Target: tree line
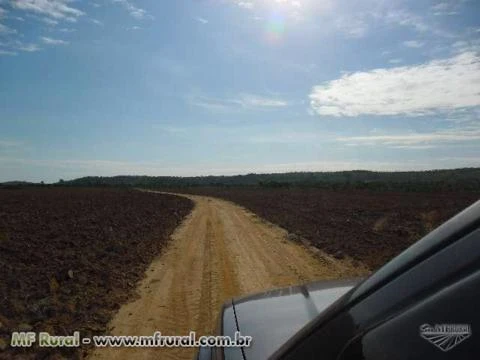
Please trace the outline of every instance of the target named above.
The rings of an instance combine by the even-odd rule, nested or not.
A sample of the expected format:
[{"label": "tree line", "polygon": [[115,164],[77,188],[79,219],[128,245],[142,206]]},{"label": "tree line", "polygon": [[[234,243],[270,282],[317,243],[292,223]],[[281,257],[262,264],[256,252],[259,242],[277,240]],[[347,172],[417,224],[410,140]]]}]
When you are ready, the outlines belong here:
[{"label": "tree line", "polygon": [[461,168],[463,169],[419,171],[387,172],[365,171],[361,170],[353,171],[325,172],[301,172],[239,175],[231,176],[207,176],[185,177],[163,176],[118,176],[106,177],[90,176],[67,181],[62,180],[54,185],[91,187],[110,186],[160,188],[211,187],[231,187],[235,186],[246,187],[278,188],[301,187],[310,187],[332,189],[344,189],[348,188],[357,189],[390,190],[421,191],[480,191],[480,168]]}]

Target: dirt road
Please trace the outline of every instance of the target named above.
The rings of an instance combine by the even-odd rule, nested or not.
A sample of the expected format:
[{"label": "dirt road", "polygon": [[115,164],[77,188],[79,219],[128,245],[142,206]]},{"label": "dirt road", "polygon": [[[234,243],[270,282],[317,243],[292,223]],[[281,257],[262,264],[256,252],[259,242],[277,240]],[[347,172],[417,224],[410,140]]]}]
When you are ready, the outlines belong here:
[{"label": "dirt road", "polygon": [[[187,335],[192,329],[199,334],[210,334],[214,328],[219,309],[222,303],[232,297],[318,279],[327,279],[362,275],[367,271],[364,267],[354,266],[349,259],[339,261],[321,253],[315,253],[304,246],[287,240],[287,232],[262,220],[240,207],[228,202],[207,197],[187,196],[197,204],[192,212],[175,232],[167,248],[160,257],[152,263],[138,289],[139,298],[121,308],[110,325],[112,335],[151,335],[157,330],[166,335]],[[104,348],[94,350],[90,359],[192,359],[193,349]]]}]

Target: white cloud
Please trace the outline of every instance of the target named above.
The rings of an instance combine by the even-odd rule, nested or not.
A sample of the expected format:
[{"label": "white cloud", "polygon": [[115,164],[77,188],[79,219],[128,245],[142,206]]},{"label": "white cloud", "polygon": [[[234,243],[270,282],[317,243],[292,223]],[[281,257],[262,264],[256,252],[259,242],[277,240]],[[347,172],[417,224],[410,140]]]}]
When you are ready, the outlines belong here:
[{"label": "white cloud", "polygon": [[167,124],[162,123],[158,123],[156,124],[152,124],[152,129],[159,130],[164,133],[171,134],[186,134],[191,130],[187,127],[172,126]]},{"label": "white cloud", "polygon": [[141,20],[148,17],[152,18],[150,17],[152,16],[148,15],[147,11],[143,9],[138,7],[128,0],[113,0],[113,2],[121,4],[129,13],[131,16],[138,20]]},{"label": "white cloud", "polygon": [[413,133],[389,135],[375,135],[361,136],[339,137],[336,140],[347,144],[351,146],[379,146],[377,145],[399,148],[429,148],[441,145],[459,143],[471,142],[476,144],[480,144],[480,130],[469,128],[457,129],[444,130],[428,133]]},{"label": "white cloud", "polygon": [[314,141],[321,139],[321,134],[314,133],[310,132],[285,131],[261,135],[255,135],[248,138],[247,141],[251,143],[262,144],[274,143],[275,144],[281,144],[304,143]]},{"label": "white cloud", "polygon": [[451,45],[451,49],[452,53],[456,53],[456,54],[470,51],[471,52],[475,52],[479,53],[480,51],[480,38],[476,37],[474,38],[467,39],[463,40],[460,40],[455,42]]},{"label": "white cloud", "polygon": [[45,44],[50,45],[65,45],[69,44],[69,42],[64,40],[56,39],[48,37],[41,37],[41,39]]},{"label": "white cloud", "polygon": [[[281,14],[286,20],[295,24],[302,23],[315,15],[316,17],[325,15],[330,14],[339,1],[331,0],[225,0],[246,11],[249,11],[253,16],[249,18],[257,21],[264,19],[273,13]],[[340,11],[338,11],[336,15],[340,15]],[[341,8],[342,4],[337,7]]]},{"label": "white cloud", "polygon": [[52,26],[56,26],[58,23],[58,21],[50,18],[42,18],[41,21],[42,21],[48,25]]},{"label": "white cloud", "polygon": [[459,48],[464,49],[470,46],[469,42],[465,40],[461,40],[454,42],[452,45],[452,47],[457,49]]},{"label": "white cloud", "polygon": [[336,22],[336,27],[344,33],[351,38],[361,38],[365,36],[367,32],[368,26],[365,20],[359,17],[355,18],[339,18]]},{"label": "white cloud", "polygon": [[231,109],[231,104],[225,101],[218,99],[213,99],[205,97],[193,97],[188,100],[189,104],[193,106],[199,107],[213,112],[222,112],[227,111]]},{"label": "white cloud", "polygon": [[209,21],[201,17],[197,17],[194,19],[202,24],[206,24],[210,22]]},{"label": "white cloud", "polygon": [[21,10],[34,12],[52,17],[52,18],[64,20],[75,21],[77,17],[84,15],[84,12],[76,8],[70,6],[71,0],[11,0],[10,2],[13,7]]},{"label": "white cloud", "polygon": [[424,20],[419,16],[404,10],[397,10],[393,11],[390,11],[385,14],[384,19],[388,23],[394,24],[402,26],[411,27],[420,32],[424,32],[430,30],[430,26],[426,24]]},{"label": "white cloud", "polygon": [[199,163],[180,166],[173,166],[160,162],[96,160],[98,159],[84,160],[71,159],[57,160],[48,160],[0,157],[0,172],[3,176],[0,181],[23,179],[33,181],[39,181],[44,180],[54,182],[60,178],[69,179],[85,176],[144,175],[157,176],[194,176],[217,175],[234,175],[252,173],[276,173],[300,171],[342,171],[355,170],[392,171],[425,170],[478,166],[480,158],[470,157],[454,157],[424,160],[384,161],[364,161],[356,159],[336,160],[322,160],[288,163],[238,164],[234,166],[229,163]]},{"label": "white cloud", "polygon": [[237,96],[238,97],[226,98],[214,98],[202,96],[194,96],[187,99],[191,105],[201,107],[211,111],[224,111],[244,109],[263,108],[276,108],[288,106],[288,102],[282,99],[274,97],[268,97],[244,93]]},{"label": "white cloud", "polygon": [[458,9],[458,7],[462,1],[446,1],[433,5],[431,8],[431,10],[435,16],[450,16],[459,14]]},{"label": "white cloud", "polygon": [[398,64],[403,62],[404,61],[400,58],[392,58],[394,59],[390,59],[388,62],[392,64]]},{"label": "white cloud", "polygon": [[344,116],[357,116],[362,114],[373,115],[397,115],[401,114],[420,115],[442,111],[471,107],[480,106],[480,56],[474,52],[466,52],[451,58],[440,60],[434,60],[424,64],[383,69],[375,69],[370,71],[345,74],[340,78],[314,87],[310,95],[311,108],[321,115]]},{"label": "white cloud", "polygon": [[250,94],[242,94],[236,99],[231,100],[243,107],[284,107],[288,105],[288,103],[282,99],[266,97]]},{"label": "white cloud", "polygon": [[444,11],[450,8],[450,3],[446,2],[442,2],[437,4],[436,4],[431,7],[432,10],[435,11]]},{"label": "white cloud", "polygon": [[23,144],[23,142],[15,140],[4,139],[0,139],[0,148],[17,148],[22,146]]},{"label": "white cloud", "polygon": [[[0,49],[0,56],[5,55],[13,56],[17,55],[17,52],[6,50]],[[1,140],[0,142],[0,147],[1,145]]]},{"label": "white cloud", "polygon": [[17,32],[16,30],[9,27],[5,25],[0,23],[0,34],[13,34]]},{"label": "white cloud", "polygon": [[100,26],[104,26],[104,23],[102,21],[95,19],[91,18],[93,19],[90,19],[91,22],[96,25]]},{"label": "white cloud", "polygon": [[41,48],[36,44],[28,44],[18,43],[15,48],[22,51],[27,52],[36,52],[41,50]]},{"label": "white cloud", "polygon": [[480,129],[480,107],[476,107],[471,109],[464,109],[453,111],[450,113],[446,114],[445,119],[446,122],[451,123],[461,124],[465,126],[469,126],[472,128],[477,127],[475,128]]},{"label": "white cloud", "polygon": [[236,4],[240,7],[246,9],[253,9],[254,7],[254,2],[252,1],[236,1]]},{"label": "white cloud", "polygon": [[396,10],[387,12],[384,16],[384,19],[388,25],[389,24],[412,28],[421,33],[430,33],[437,36],[445,38],[455,38],[455,35],[450,32],[443,29],[435,24],[436,23],[427,22],[424,17],[409,12],[404,10]]},{"label": "white cloud", "polygon": [[424,43],[416,40],[407,40],[409,41],[404,41],[403,44],[404,46],[412,48],[420,48],[424,46]]}]

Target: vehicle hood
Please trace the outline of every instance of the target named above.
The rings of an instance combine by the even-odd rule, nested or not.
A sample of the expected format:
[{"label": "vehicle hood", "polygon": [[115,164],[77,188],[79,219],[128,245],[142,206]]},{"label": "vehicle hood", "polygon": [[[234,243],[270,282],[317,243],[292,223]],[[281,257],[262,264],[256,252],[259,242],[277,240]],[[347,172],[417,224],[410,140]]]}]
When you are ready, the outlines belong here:
[{"label": "vehicle hood", "polygon": [[322,281],[304,285],[291,287],[269,291],[259,294],[233,300],[233,308],[236,319],[237,329],[245,336],[252,336],[252,346],[242,349],[246,360],[257,359],[266,359],[270,356],[284,343],[304,326],[316,317],[334,302],[359,283],[360,279],[349,280]]}]

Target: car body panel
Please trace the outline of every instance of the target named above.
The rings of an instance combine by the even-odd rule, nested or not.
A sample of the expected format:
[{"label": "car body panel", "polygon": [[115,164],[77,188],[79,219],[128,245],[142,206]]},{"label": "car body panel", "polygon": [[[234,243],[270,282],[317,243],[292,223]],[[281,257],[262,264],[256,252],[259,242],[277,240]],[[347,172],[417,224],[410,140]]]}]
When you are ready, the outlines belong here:
[{"label": "car body panel", "polygon": [[[243,349],[246,360],[255,359],[266,359],[272,354],[287,340],[310,321],[315,318],[329,306],[359,283],[361,279],[339,281],[322,281],[300,286],[295,286],[269,291],[249,297],[233,300],[234,307],[238,323],[238,328],[243,336],[252,336],[253,340],[252,345]],[[228,348],[225,353],[230,352]],[[231,357],[224,357],[230,360]]]},{"label": "car body panel", "polygon": [[[223,306],[223,320],[221,324],[223,328],[222,335],[231,336],[229,337],[234,338],[235,332],[239,331],[238,326],[236,319],[235,308],[234,310],[233,302],[229,302]],[[244,358],[243,350],[241,348],[233,347],[227,347],[229,348],[218,349],[212,350],[217,352],[218,356],[216,357],[219,359],[225,358],[230,360],[243,360]]]}]

